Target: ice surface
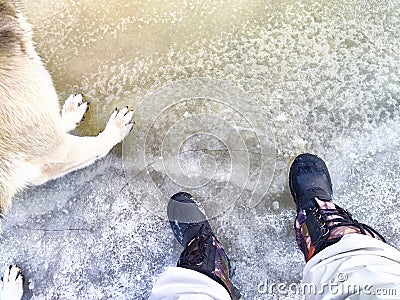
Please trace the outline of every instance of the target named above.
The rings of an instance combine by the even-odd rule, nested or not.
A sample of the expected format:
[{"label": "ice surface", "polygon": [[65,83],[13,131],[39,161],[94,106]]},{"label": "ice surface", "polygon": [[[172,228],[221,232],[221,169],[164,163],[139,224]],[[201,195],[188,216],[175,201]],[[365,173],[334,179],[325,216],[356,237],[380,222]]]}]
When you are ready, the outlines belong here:
[{"label": "ice surface", "polygon": [[[135,109],[136,128],[122,148],[117,146],[111,154],[94,165],[39,187],[31,188],[17,197],[10,212],[2,222],[0,261],[4,266],[14,262],[23,268],[27,278],[25,299],[146,299],[153,284],[162,270],[175,264],[181,250],[170,231],[167,221],[160,216],[167,197],[193,178],[202,188],[190,187],[208,207],[207,213],[213,213],[219,195],[227,187],[241,195],[219,215],[210,221],[236,267],[234,282],[241,288],[244,299],[302,299],[302,295],[262,294],[257,292],[258,285],[267,280],[274,283],[299,283],[304,265],[302,254],[296,249],[293,230],[294,207],[286,183],[287,168],[291,158],[304,151],[315,152],[325,159],[332,174],[337,202],[346,207],[361,221],[367,223],[383,233],[391,244],[399,248],[400,124],[400,5],[399,1],[239,1],[107,1],[103,0],[57,1],[25,1],[27,17],[33,25],[37,47],[53,77],[62,102],[70,92],[83,92],[91,103],[91,111],[76,134],[95,134],[102,130],[113,108],[129,105]],[[153,97],[166,86],[200,77],[229,83],[235,87],[221,92],[216,99],[202,92],[187,98],[180,88],[164,94],[175,99]],[[249,205],[253,185],[260,174],[268,192],[256,208]],[[273,173],[260,171],[260,157],[269,151],[273,140]],[[249,96],[229,107],[236,87]],[[247,169],[249,184],[243,187],[242,177],[231,173],[236,169]],[[189,122],[201,121],[204,126],[191,134]],[[178,154],[179,170],[168,165],[168,159],[175,159]],[[151,124],[145,122],[154,118],[154,108],[164,113]],[[134,150],[144,155],[137,161],[129,154]],[[215,131],[199,133],[210,124],[214,124]],[[168,132],[178,134],[177,146]],[[209,93],[218,93],[217,85]],[[263,133],[269,142],[263,143]],[[205,113],[210,119],[201,118]]]}]

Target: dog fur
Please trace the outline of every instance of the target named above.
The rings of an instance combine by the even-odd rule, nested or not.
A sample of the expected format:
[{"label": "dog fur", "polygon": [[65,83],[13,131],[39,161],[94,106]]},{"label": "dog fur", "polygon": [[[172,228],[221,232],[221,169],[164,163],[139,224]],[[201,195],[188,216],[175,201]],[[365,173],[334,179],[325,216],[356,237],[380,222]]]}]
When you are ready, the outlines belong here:
[{"label": "dog fur", "polygon": [[[0,0],[0,216],[4,215],[10,207],[13,196],[18,192],[30,185],[38,185],[90,164],[107,154],[115,144],[120,143],[133,127],[132,112],[126,107],[119,111],[115,110],[111,116],[104,131],[95,137],[80,137],[68,134],[82,119],[89,106],[81,95],[71,95],[65,103],[60,116],[58,98],[51,77],[34,49],[30,27],[21,12],[21,4],[16,0]],[[19,273],[10,267],[11,277]]]}]

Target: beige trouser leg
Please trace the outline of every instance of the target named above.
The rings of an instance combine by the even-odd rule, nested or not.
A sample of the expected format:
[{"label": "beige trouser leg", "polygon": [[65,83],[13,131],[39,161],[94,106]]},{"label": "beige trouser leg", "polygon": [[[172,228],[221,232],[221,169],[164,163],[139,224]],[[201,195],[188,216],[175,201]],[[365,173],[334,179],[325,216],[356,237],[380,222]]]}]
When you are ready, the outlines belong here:
[{"label": "beige trouser leg", "polygon": [[306,265],[303,274],[303,280],[302,289],[305,290],[306,299],[400,299],[400,251],[389,245],[371,237],[360,234],[346,234],[339,242],[326,248],[313,257]]}]

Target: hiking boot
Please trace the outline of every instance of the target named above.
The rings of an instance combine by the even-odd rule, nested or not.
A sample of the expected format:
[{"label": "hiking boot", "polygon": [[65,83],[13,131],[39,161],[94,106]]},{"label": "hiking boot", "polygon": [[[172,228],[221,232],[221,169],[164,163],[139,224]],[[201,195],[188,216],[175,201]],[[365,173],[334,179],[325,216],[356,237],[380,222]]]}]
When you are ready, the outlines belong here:
[{"label": "hiking boot", "polygon": [[334,204],[332,200],[333,196],[331,179],[327,168],[323,160],[316,156],[311,154],[301,154],[295,158],[290,168],[289,177],[289,184],[290,190],[297,207],[297,215],[294,226],[295,227],[297,244],[304,254],[306,261],[310,260],[317,253],[329,246],[337,242],[346,234],[357,233],[371,236],[385,242],[385,239],[376,231],[368,225],[361,223],[354,219],[348,211]]},{"label": "hiking boot", "polygon": [[179,243],[185,248],[181,254],[177,264],[180,267],[194,270],[207,276],[219,283],[227,290],[233,300],[240,299],[240,293],[236,287],[231,283],[230,278],[232,275],[232,270],[229,259],[220,243],[215,236],[206,217],[197,201],[189,194],[184,192],[180,192],[172,196],[168,204],[167,212],[171,227],[174,234]]}]

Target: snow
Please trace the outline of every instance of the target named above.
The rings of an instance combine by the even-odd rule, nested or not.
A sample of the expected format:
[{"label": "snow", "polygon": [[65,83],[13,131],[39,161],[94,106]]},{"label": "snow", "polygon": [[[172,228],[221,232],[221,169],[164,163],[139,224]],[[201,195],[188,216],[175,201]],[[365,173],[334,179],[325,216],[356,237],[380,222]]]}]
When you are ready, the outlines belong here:
[{"label": "snow", "polygon": [[302,299],[302,295],[262,294],[257,289],[263,282],[292,284],[300,282],[304,263],[303,256],[296,247],[292,226],[295,212],[286,181],[287,168],[295,155],[305,151],[313,152],[324,158],[331,172],[336,202],[347,208],[359,221],[367,223],[383,234],[392,245],[400,248],[399,198],[400,174],[400,118],[399,95],[400,3],[396,1],[241,1],[106,1],[102,0],[54,1],[25,1],[27,17],[33,25],[37,48],[52,75],[62,103],[70,92],[83,92],[91,103],[91,111],[75,134],[96,135],[104,126],[114,108],[128,105],[134,109],[135,129],[122,146],[118,146],[105,158],[91,166],[38,187],[33,187],[15,197],[11,210],[2,222],[0,262],[4,267],[13,262],[21,266],[27,279],[24,299],[146,299],[153,284],[164,269],[175,264],[182,248],[174,239],[164,213],[168,198],[180,189],[192,192],[204,206],[214,230],[225,247],[235,267],[234,282],[240,287],[244,299]]}]

